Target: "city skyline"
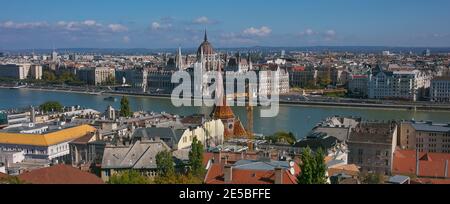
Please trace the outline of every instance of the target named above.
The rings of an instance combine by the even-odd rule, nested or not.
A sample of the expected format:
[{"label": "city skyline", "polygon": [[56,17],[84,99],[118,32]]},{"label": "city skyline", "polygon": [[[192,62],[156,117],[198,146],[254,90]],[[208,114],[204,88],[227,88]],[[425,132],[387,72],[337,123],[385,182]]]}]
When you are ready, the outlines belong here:
[{"label": "city skyline", "polygon": [[438,23],[450,18],[450,14],[446,10],[450,3],[437,0],[432,2],[410,1],[406,4],[402,1],[370,1],[360,2],[352,0],[330,2],[317,1],[313,2],[297,1],[265,1],[263,5],[257,1],[234,2],[230,1],[209,2],[204,0],[191,2],[173,0],[169,2],[147,2],[141,1],[128,4],[121,2],[92,1],[60,2],[47,0],[37,2],[19,1],[3,3],[0,15],[0,50],[17,49],[88,48],[155,48],[194,47],[202,41],[204,29],[207,29],[210,40],[218,47],[287,46],[291,47],[324,46],[380,46],[403,47],[450,47],[450,28],[443,26]]}]

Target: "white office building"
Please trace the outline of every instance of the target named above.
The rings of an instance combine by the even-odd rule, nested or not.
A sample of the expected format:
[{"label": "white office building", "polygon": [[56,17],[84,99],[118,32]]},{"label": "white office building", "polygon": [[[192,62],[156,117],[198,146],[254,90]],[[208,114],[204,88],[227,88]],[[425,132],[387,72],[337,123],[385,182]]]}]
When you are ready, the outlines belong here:
[{"label": "white office building", "polygon": [[388,99],[403,100],[416,101],[425,96],[425,90],[430,87],[430,76],[426,73],[422,72],[418,70],[408,71],[386,71],[381,69],[381,67],[377,67],[369,77],[368,88],[368,94],[369,98],[374,99]]},{"label": "white office building", "polygon": [[450,102],[450,77],[439,77],[434,79],[433,79],[431,83],[430,93],[430,97],[432,101],[439,102]]}]

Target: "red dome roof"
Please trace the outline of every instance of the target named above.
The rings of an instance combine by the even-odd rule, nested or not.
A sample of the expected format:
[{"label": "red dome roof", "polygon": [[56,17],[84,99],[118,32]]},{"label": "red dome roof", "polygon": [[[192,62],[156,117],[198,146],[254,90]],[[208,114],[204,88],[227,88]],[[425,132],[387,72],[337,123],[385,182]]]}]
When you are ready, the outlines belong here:
[{"label": "red dome roof", "polygon": [[215,54],[215,52],[213,46],[208,42],[206,30],[205,32],[204,41],[199,47],[197,51],[197,54],[200,58],[202,50],[203,52],[203,54],[206,55],[211,55]]}]

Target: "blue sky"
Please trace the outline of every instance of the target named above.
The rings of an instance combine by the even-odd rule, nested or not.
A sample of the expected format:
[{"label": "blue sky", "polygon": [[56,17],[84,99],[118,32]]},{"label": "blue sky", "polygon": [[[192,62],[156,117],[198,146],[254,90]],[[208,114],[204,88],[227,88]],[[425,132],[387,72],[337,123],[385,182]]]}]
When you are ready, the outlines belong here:
[{"label": "blue sky", "polygon": [[314,46],[319,45],[342,46],[408,46],[441,47],[450,46],[450,11],[450,1],[446,0],[324,0],[168,0],[161,1],[135,0],[128,1],[119,0],[0,0],[0,49],[43,48],[154,48],[195,47],[201,42],[204,28],[208,30],[210,40],[216,47],[259,46]]}]

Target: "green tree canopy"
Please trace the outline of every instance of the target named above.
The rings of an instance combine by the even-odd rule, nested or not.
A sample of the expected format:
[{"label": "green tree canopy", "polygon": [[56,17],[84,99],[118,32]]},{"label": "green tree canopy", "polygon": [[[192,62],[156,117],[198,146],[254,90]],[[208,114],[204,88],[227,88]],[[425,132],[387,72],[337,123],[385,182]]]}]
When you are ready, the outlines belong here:
[{"label": "green tree canopy", "polygon": [[292,145],[296,143],[297,140],[294,134],[290,132],[278,132],[273,135],[267,138],[270,142],[275,143],[287,143]]},{"label": "green tree canopy", "polygon": [[162,176],[171,175],[175,173],[174,162],[172,154],[168,151],[166,150],[157,154],[156,159],[156,161],[159,172]]},{"label": "green tree canopy", "polygon": [[50,112],[59,112],[63,110],[63,106],[58,102],[54,101],[50,101],[45,103],[41,105],[40,106],[40,110],[42,110],[42,111],[47,113]]},{"label": "green tree canopy", "polygon": [[380,174],[372,173],[361,174],[362,180],[362,182],[365,184],[383,184],[384,182],[384,176]]},{"label": "green tree canopy", "polygon": [[173,158],[172,154],[168,151],[164,151],[157,154],[156,159],[159,171],[159,175],[154,178],[153,183],[158,184],[202,184],[203,180],[202,177],[204,172],[202,169],[203,145],[195,138],[193,142],[193,150],[189,154],[189,163],[191,167],[191,172],[186,174],[182,173],[177,173],[175,170]]},{"label": "green tree canopy", "polygon": [[54,82],[58,79],[57,78],[54,72],[46,70],[47,71],[43,71],[42,78],[44,81],[49,82]]},{"label": "green tree canopy", "polygon": [[77,80],[75,75],[72,73],[68,71],[64,71],[59,77],[58,81],[61,83],[71,83],[76,81]]},{"label": "green tree canopy", "polygon": [[150,184],[151,182],[151,180],[149,178],[142,175],[137,171],[131,170],[127,170],[129,171],[125,171],[117,173],[110,177],[109,184]]},{"label": "green tree canopy", "polygon": [[191,174],[183,175],[185,174],[177,174],[173,173],[165,176],[160,175],[156,177],[155,178],[153,182],[155,184],[202,184],[203,182],[203,180],[199,177],[195,176]]},{"label": "green tree canopy", "polygon": [[9,176],[5,178],[0,178],[0,184],[25,184],[25,182],[21,181],[18,177],[14,176]]},{"label": "green tree canopy", "polygon": [[120,116],[125,117],[131,117],[133,114],[130,107],[128,98],[125,96],[123,97],[122,98],[120,104]]},{"label": "green tree canopy", "polygon": [[189,153],[189,164],[191,169],[191,173],[195,176],[201,176],[205,173],[205,169],[203,166],[203,158],[204,148],[202,143],[195,137],[193,138],[191,150]]},{"label": "green tree canopy", "polygon": [[326,173],[326,167],[324,159],[324,155],[323,151],[319,149],[316,153],[313,153],[310,148],[305,148],[302,153],[301,158],[301,163],[299,164],[301,171],[301,172],[298,176],[297,180],[298,184],[324,184],[327,182]]}]

